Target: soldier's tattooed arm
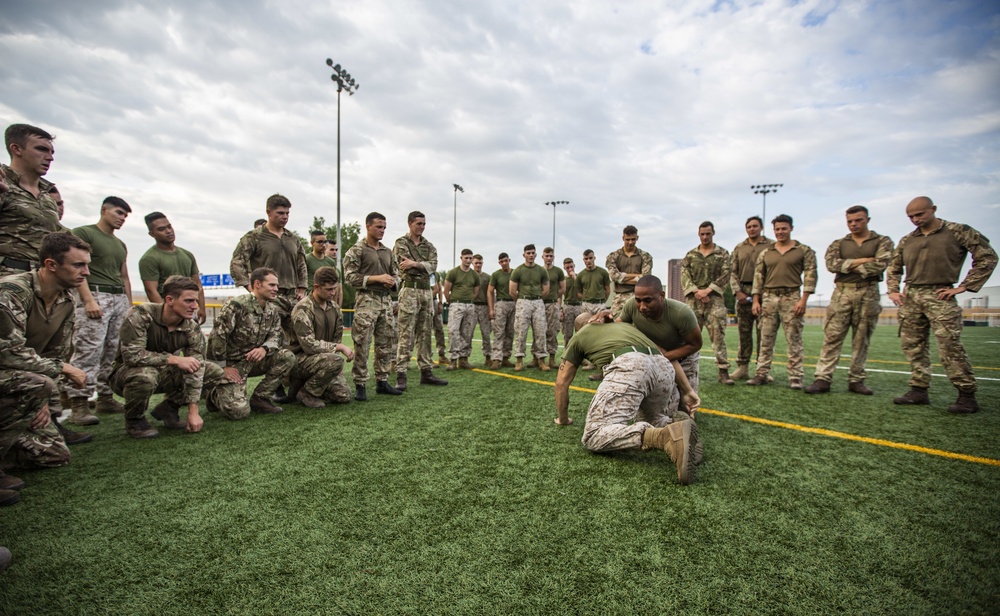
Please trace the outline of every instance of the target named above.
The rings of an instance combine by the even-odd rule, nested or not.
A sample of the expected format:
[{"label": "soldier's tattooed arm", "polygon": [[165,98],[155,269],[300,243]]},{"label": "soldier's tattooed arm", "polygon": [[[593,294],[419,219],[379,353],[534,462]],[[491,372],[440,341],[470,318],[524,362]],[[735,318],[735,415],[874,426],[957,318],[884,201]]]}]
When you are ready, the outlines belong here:
[{"label": "soldier's tattooed arm", "polygon": [[554,421],[557,425],[569,425],[573,423],[572,419],[568,416],[568,407],[569,387],[575,377],[578,367],[572,363],[564,359],[560,365],[555,385],[555,395],[557,410],[557,416]]}]

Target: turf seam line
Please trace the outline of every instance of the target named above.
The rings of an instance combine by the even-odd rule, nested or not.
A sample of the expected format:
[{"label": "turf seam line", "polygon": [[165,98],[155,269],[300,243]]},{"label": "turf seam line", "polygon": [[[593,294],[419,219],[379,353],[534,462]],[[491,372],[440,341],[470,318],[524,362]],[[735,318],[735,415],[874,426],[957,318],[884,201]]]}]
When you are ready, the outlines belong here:
[{"label": "turf seam line", "polygon": [[[897,449],[910,451],[952,459],[1000,467],[1000,459],[996,459],[952,452],[915,445],[862,436],[821,428],[817,428],[784,422],[699,407],[699,412],[734,419],[813,434]],[[473,372],[547,386],[554,387],[554,382],[507,374],[475,368]],[[570,390],[594,394],[597,390],[574,386],[570,386]]]}]

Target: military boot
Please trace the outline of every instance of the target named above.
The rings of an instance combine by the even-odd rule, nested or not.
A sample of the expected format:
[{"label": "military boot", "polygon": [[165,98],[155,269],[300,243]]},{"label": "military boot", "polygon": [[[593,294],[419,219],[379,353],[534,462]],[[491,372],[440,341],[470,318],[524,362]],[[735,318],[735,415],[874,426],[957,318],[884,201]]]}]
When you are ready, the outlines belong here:
[{"label": "military boot", "polygon": [[947,412],[955,414],[968,414],[978,412],[980,408],[975,396],[975,392],[965,392],[959,391],[957,401],[948,407]]},{"label": "military boot", "polygon": [[719,369],[718,383],[726,385],[734,385],[735,381],[731,378],[729,374],[728,369]]},{"label": "military boot", "polygon": [[8,568],[12,563],[12,555],[9,549],[5,547],[0,547],[0,572]]},{"label": "military boot", "polygon": [[97,413],[110,413],[120,414],[125,412],[124,406],[116,400],[114,398],[112,394],[99,394],[97,400],[95,408]]},{"label": "military boot", "polygon": [[75,425],[95,425],[100,423],[100,419],[92,413],[86,397],[75,397],[70,400],[71,415],[68,421]]},{"label": "military boot", "polygon": [[831,385],[829,381],[817,379],[808,387],[803,392],[807,394],[813,394],[830,393]]},{"label": "military boot", "polygon": [[515,363],[514,370],[515,372],[519,372],[524,370],[523,357],[518,357],[516,360],[516,365]]},{"label": "military boot", "polygon": [[381,394],[398,396],[403,394],[403,392],[389,385],[387,381],[376,381],[376,393]]},{"label": "military boot", "polygon": [[642,439],[642,448],[646,450],[656,448],[667,452],[677,468],[679,482],[684,485],[688,485],[694,481],[696,468],[694,447],[697,441],[696,436],[697,427],[694,421],[679,421],[660,428],[650,428],[643,432]]},{"label": "military boot", "polygon": [[509,361],[510,360],[509,355],[508,357],[504,357],[500,364],[500,367],[507,368],[512,368],[516,365]]},{"label": "military boot", "polygon": [[407,387],[407,376],[405,372],[398,372],[396,376],[396,383],[395,388],[401,391],[405,391]]},{"label": "military boot", "polygon": [[89,433],[72,431],[68,429],[53,415],[52,422],[63,437],[67,445],[72,445],[86,443],[93,440],[93,435]]},{"label": "military boot", "polygon": [[556,362],[554,354],[548,356],[548,364],[550,368],[556,368]]},{"label": "military boot", "polygon": [[537,357],[533,357],[532,361],[528,364],[529,369],[530,368],[538,368],[539,366],[539,360]]},{"label": "military boot", "polygon": [[490,362],[489,369],[492,370],[499,370],[501,366],[501,361],[499,360],[494,360]]},{"label": "military boot", "polygon": [[425,369],[421,371],[420,385],[426,385],[443,386],[449,384],[446,380],[436,377],[431,369]]},{"label": "military boot", "polygon": [[305,390],[302,389],[297,392],[297,400],[303,405],[309,408],[324,408],[326,405],[325,401],[312,395]]},{"label": "military boot", "polygon": [[551,370],[551,369],[548,363],[543,358],[538,364],[538,368],[543,372],[547,372]]},{"label": "military boot", "polygon": [[180,419],[179,414],[180,407],[166,398],[155,407],[151,413],[152,417],[163,422],[163,426],[168,429],[183,430],[187,427],[186,422]]},{"label": "military boot", "polygon": [[738,363],[736,371],[731,374],[731,378],[735,380],[740,380],[748,378],[749,374],[748,369],[748,365],[743,363]]},{"label": "military boot", "polygon": [[850,382],[848,385],[848,391],[854,393],[862,395],[873,395],[874,392],[868,387],[867,387],[863,381],[857,381],[855,382]]},{"label": "military boot", "polygon": [[468,362],[467,358],[462,357],[458,361],[458,367],[461,369],[472,370],[473,366]]},{"label": "military boot", "polygon": [[249,398],[249,405],[252,411],[263,414],[275,414],[282,413],[283,409],[272,402],[270,396],[262,395],[257,395],[256,392]]},{"label": "military boot", "polygon": [[7,475],[4,472],[0,471],[0,489],[4,490],[19,491],[25,486],[25,482],[19,478]]},{"label": "military boot", "polygon": [[363,402],[368,400],[366,392],[366,385],[356,385],[356,390],[354,398],[357,401],[361,401]]},{"label": "military boot", "polygon": [[144,439],[155,438],[159,436],[159,432],[149,424],[145,417],[138,419],[126,419],[126,431],[128,435],[136,439]]},{"label": "military boot", "polygon": [[803,382],[801,378],[789,378],[789,388],[793,390],[803,390]]},{"label": "military boot", "polygon": [[912,386],[910,390],[904,394],[893,399],[893,403],[899,405],[929,405],[930,403],[928,388]]},{"label": "military boot", "polygon": [[767,377],[770,375],[757,375],[752,378],[748,380],[745,384],[749,386],[758,386],[770,384],[771,380]]},{"label": "military boot", "polygon": [[449,362],[446,368],[447,371],[453,371],[459,369],[458,360],[454,360],[450,362]]},{"label": "military boot", "polygon": [[15,504],[20,501],[20,492],[14,490],[0,489],[0,506],[7,506]]}]

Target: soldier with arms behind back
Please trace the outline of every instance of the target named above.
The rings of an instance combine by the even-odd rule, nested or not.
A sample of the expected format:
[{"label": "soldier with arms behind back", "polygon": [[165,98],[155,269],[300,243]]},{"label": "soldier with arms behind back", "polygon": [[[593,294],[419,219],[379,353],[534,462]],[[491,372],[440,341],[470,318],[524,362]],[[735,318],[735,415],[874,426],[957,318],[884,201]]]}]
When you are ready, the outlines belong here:
[{"label": "soldier with arms behind back", "polygon": [[707,327],[715,356],[716,366],[719,372],[718,381],[726,385],[733,385],[734,381],[728,374],[729,365],[725,338],[728,316],[723,297],[726,285],[729,284],[731,263],[729,253],[722,247],[714,243],[714,224],[706,220],[698,227],[700,245],[688,252],[682,261],[682,289],[685,294],[688,306],[697,316],[699,328]]},{"label": "soldier with arms behind back", "polygon": [[753,278],[757,257],[774,242],[762,235],[763,222],[760,216],[752,216],[747,219],[745,226],[748,238],[736,246],[731,253],[732,262],[730,283],[735,297],[737,324],[739,336],[737,355],[737,370],[730,375],[733,380],[747,379],[749,375],[749,364],[751,356],[757,357],[754,351],[754,333],[756,332],[758,348],[760,343],[760,318],[752,312],[752,300]]}]

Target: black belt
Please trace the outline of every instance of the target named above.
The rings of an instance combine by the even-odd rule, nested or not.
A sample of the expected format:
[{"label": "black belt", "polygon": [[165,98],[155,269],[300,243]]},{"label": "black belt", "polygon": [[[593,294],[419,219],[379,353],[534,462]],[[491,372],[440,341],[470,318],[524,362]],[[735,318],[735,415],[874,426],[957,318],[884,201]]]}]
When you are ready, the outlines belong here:
[{"label": "black belt", "polygon": [[125,290],[123,286],[107,285],[88,284],[89,289],[93,292],[98,292],[112,294],[125,294]]},{"label": "black belt", "polygon": [[402,282],[402,288],[410,288],[424,290],[429,290],[431,289],[429,281],[411,281],[407,280]]},{"label": "black belt", "polygon": [[448,304],[473,304],[473,302],[469,301],[456,300],[452,300],[448,302],[450,303]]},{"label": "black belt", "polygon": [[569,306],[580,306],[581,304],[581,302],[564,302],[564,305]]},{"label": "black belt", "polygon": [[540,297],[520,297],[517,299],[521,300],[530,301],[537,301],[543,299]]},{"label": "black belt", "polygon": [[558,300],[543,300],[544,304],[549,305],[547,304],[552,304],[557,303]]},{"label": "black belt", "polygon": [[909,283],[905,285],[907,289],[910,288],[931,288],[935,289],[940,288],[952,288],[954,283],[943,283],[921,284],[909,284]]},{"label": "black belt", "polygon": [[485,302],[473,302],[474,305],[479,306],[485,306],[488,304]]},{"label": "black belt", "polygon": [[752,287],[753,283],[752,279],[751,281],[740,281],[741,286]]},{"label": "black belt", "polygon": [[612,353],[612,358],[615,359],[623,355],[630,353],[639,353],[653,356],[660,355],[659,351],[649,347],[643,346],[625,346]]},{"label": "black belt", "polygon": [[379,291],[368,289],[357,289],[357,293],[366,294],[376,295],[381,296],[389,295],[389,290],[383,290]]},{"label": "black belt", "polygon": [[4,265],[13,269],[17,269],[25,271],[31,271],[39,268],[40,264],[33,261],[21,260],[9,257],[3,257],[0,261]]}]

